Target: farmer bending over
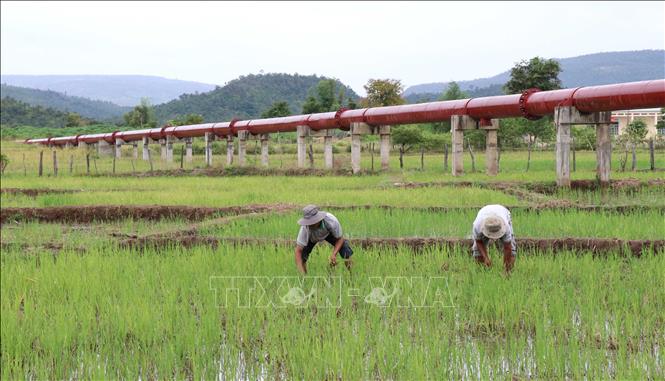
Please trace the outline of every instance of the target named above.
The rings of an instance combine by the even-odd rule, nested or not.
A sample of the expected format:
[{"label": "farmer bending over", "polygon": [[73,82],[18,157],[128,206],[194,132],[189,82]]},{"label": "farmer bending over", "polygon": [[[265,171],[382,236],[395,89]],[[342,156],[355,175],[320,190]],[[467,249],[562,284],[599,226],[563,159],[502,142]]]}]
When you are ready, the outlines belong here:
[{"label": "farmer bending over", "polygon": [[472,252],[476,261],[490,267],[491,263],[488,254],[488,243],[492,240],[497,240],[501,242],[503,248],[505,271],[509,272],[512,268],[515,261],[516,249],[516,243],[514,238],[510,211],[502,205],[488,205],[480,209],[474,222],[472,231],[473,245]]},{"label": "farmer bending over", "polygon": [[334,267],[337,263],[336,257],[338,253],[345,261],[346,268],[351,269],[351,262],[350,258],[353,252],[348,243],[343,237],[341,225],[335,216],[330,213],[322,211],[315,205],[308,205],[303,210],[303,218],[297,222],[301,225],[297,239],[297,245],[295,251],[296,266],[301,273],[306,274],[307,272],[306,263],[311,252],[317,243],[325,240],[334,246],[329,260],[330,265]]}]

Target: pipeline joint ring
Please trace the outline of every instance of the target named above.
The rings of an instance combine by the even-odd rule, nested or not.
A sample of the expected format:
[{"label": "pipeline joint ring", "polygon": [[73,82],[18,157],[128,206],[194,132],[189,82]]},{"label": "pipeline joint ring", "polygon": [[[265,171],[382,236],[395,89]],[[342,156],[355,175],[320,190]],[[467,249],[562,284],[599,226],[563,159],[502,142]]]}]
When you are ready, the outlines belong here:
[{"label": "pipeline joint ring", "polygon": [[519,108],[522,116],[528,120],[537,120],[542,118],[542,116],[538,116],[529,114],[526,109],[526,103],[530,95],[536,92],[542,91],[538,88],[530,88],[524,91],[523,91],[519,99]]},{"label": "pipeline joint ring", "polygon": [[337,128],[342,128],[343,126],[341,119],[341,117],[342,113],[349,110],[348,108],[342,107],[341,108],[337,110],[334,116],[335,122],[335,124],[339,127]]}]

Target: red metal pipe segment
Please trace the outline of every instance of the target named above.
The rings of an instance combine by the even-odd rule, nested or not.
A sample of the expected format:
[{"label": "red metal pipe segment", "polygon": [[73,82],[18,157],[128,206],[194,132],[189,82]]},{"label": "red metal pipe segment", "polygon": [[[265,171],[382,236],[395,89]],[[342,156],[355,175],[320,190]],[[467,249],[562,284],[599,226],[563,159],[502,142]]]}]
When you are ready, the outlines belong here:
[{"label": "red metal pipe segment", "polygon": [[448,120],[454,115],[468,115],[477,120],[517,117],[535,118],[553,113],[557,106],[574,106],[584,113],[657,107],[665,107],[665,79],[546,91],[529,90],[521,94],[507,95],[438,102],[348,110],[274,118],[201,124],[175,127],[169,126],[158,128],[100,134],[83,135],[53,139],[29,139],[24,142],[30,144],[60,144],[84,142],[93,143],[104,140],[112,144],[116,138],[126,141],[135,141],[146,137],[156,140],[171,136],[178,138],[200,137],[210,132],[220,137],[235,136],[240,131],[248,131],[254,135],[280,132],[295,131],[299,125],[309,126],[312,130],[335,129],[349,130],[351,124],[361,122],[373,125],[391,125],[438,122]]}]

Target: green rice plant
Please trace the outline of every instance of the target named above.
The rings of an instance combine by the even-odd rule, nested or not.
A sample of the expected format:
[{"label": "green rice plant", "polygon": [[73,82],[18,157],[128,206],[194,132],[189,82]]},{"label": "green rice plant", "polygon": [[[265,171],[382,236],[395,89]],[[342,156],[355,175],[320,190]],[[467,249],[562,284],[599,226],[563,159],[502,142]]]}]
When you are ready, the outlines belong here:
[{"label": "green rice plant", "polygon": [[[567,210],[538,210],[518,209],[511,211],[514,233],[517,238],[530,237],[542,238],[577,237],[635,239],[662,239],[665,228],[663,224],[665,216],[661,210],[638,211],[627,213],[584,211],[571,209]],[[467,238],[471,236],[472,225],[478,211],[476,208],[454,209],[444,212],[435,212],[424,210],[368,208],[347,210],[324,209],[336,215],[342,225],[345,236],[349,238],[384,237],[450,237]],[[226,225],[202,229],[201,234],[226,237],[246,237],[295,239],[299,228],[297,221],[302,214],[298,211],[285,215],[261,216],[236,220]]]},{"label": "green rice plant", "polygon": [[[140,251],[100,247],[84,255],[67,251],[55,258],[39,252],[40,262],[20,251],[6,250],[1,257],[1,299],[2,378],[126,378],[163,377],[298,378],[512,378],[663,378],[663,370],[652,353],[663,346],[662,311],[665,298],[661,269],[665,266],[663,253],[636,258],[610,257],[602,259],[565,253],[526,253],[519,257],[515,271],[507,277],[499,266],[489,270],[479,267],[461,249],[431,249],[415,254],[407,248],[356,250],[353,275],[342,268],[328,270],[321,248],[312,253],[309,275],[341,283],[342,294],[334,287],[320,289],[324,297],[342,297],[339,306],[328,308],[314,306],[267,308],[222,304],[211,285],[211,277],[257,276],[262,277],[297,276],[290,248],[275,246],[221,246],[215,249],[201,247],[185,250],[177,247]],[[363,299],[374,290],[376,276],[387,288],[393,285],[386,277],[444,277],[452,307],[432,308],[378,306]],[[250,290],[248,284],[237,289],[245,296]],[[420,295],[416,284],[412,296]]]}]

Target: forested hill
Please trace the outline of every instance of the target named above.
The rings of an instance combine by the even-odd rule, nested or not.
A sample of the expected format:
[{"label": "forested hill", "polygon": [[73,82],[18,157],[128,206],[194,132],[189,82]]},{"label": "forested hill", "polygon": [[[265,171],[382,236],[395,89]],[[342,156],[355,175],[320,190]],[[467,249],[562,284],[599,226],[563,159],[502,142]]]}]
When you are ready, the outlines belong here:
[{"label": "forested hill", "polygon": [[[562,71],[559,76],[564,87],[571,87],[597,85],[665,78],[665,50],[642,50],[638,51],[608,52],[591,54],[567,58],[556,59],[560,63]],[[456,80],[463,91],[481,93],[483,89],[492,88],[494,95],[501,94],[501,87],[511,76],[509,70],[491,77],[472,80]],[[423,98],[429,98],[433,94],[442,94],[447,87],[448,83],[444,82],[418,84],[409,87],[404,91],[404,96],[413,101],[419,99],[413,94],[424,94]]]},{"label": "forested hill", "polygon": [[119,106],[111,102],[94,100],[81,97],[71,96],[48,90],[42,90],[13,86],[2,84],[1,89],[2,98],[9,97],[29,104],[35,106],[41,106],[45,108],[50,108],[64,112],[74,112],[91,119],[102,121],[118,121],[122,120],[122,115],[130,110],[130,107]]},{"label": "forested hill", "polygon": [[65,126],[67,119],[67,114],[63,112],[50,108],[38,106],[32,106],[28,104],[9,97],[3,97],[0,101],[0,107],[2,111],[0,114],[0,123],[3,127],[20,126],[61,127]]},{"label": "forested hill", "polygon": [[[313,75],[306,75],[275,73],[273,74],[251,75],[243,76],[229,82],[223,87],[218,87],[212,91],[198,94],[183,94],[177,99],[155,107],[155,114],[158,121],[163,122],[178,116],[192,113],[203,115],[205,121],[228,121],[234,118],[244,119],[257,118],[275,102],[284,101],[288,102],[291,112],[296,114],[301,112],[304,101],[319,81],[326,78]],[[345,104],[348,97],[358,100],[358,95],[349,87],[338,82],[338,88],[343,89]]]}]

